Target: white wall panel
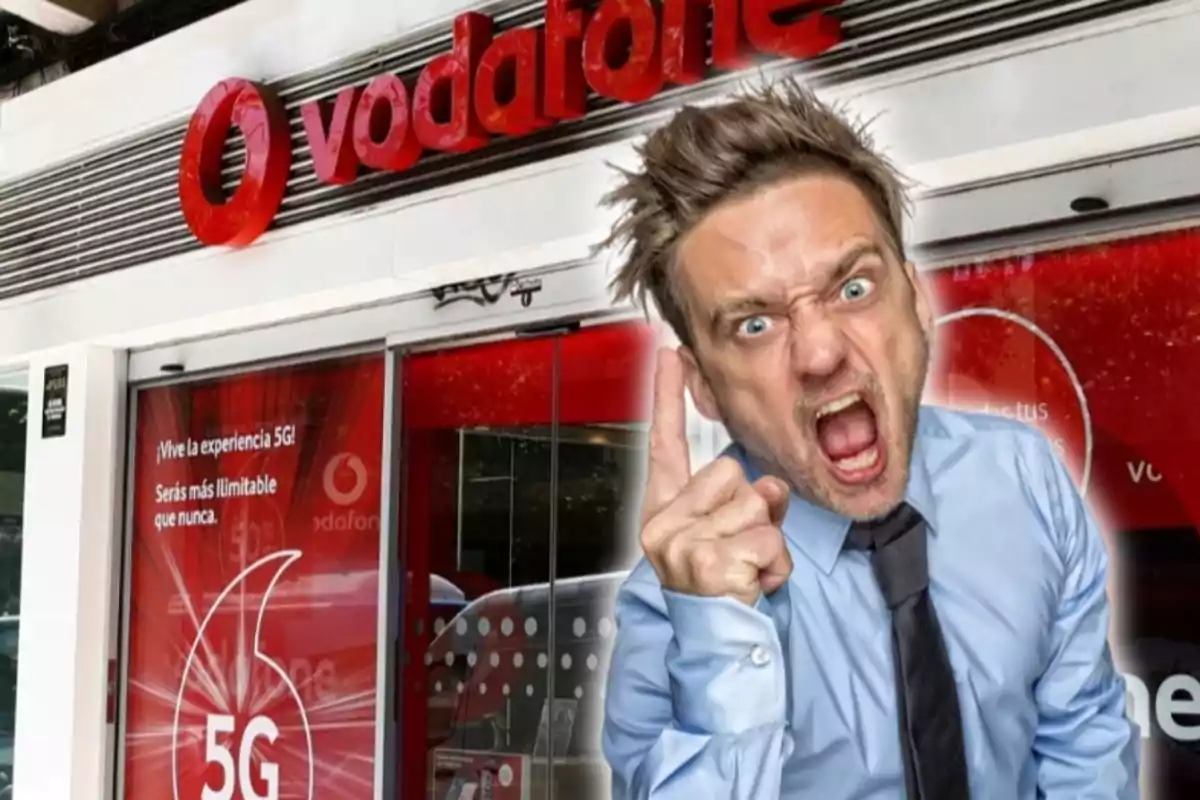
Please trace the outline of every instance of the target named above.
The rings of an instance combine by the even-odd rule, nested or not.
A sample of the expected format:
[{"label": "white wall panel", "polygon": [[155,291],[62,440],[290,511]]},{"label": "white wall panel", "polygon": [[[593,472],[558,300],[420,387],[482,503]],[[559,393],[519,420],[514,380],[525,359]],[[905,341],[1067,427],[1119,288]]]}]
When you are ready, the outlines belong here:
[{"label": "white wall panel", "polygon": [[104,796],[110,766],[106,724],[107,672],[116,597],[114,576],[120,489],[123,471],[124,363],[122,353],[91,347],[72,347],[50,353],[30,366],[29,408],[41,409],[44,366],[67,364],[68,368],[66,435],[42,440],[39,414],[31,413],[28,426],[22,557],[21,614],[14,764],[14,797],[42,800],[95,800]]},{"label": "white wall panel", "polygon": [[[879,135],[903,164],[925,164],[1142,119],[1200,107],[1200,83],[1187,77],[1200,71],[1200,3],[1188,2],[1152,7],[1135,16],[1105,20],[1074,30],[1057,31],[1019,54],[997,59],[994,54],[980,53],[965,57],[975,63],[902,83],[890,75],[886,87],[851,92],[856,107],[868,116],[878,116]],[[1178,136],[1182,131],[1158,128],[1158,135]]]},{"label": "white wall panel", "polygon": [[[390,279],[393,230],[388,216],[358,217],[349,223],[316,227],[303,236],[290,232],[241,251],[206,250],[69,285],[61,289],[20,299],[0,313],[0,328],[11,344],[0,344],[0,350],[8,354],[44,349],[57,343],[90,339],[120,341],[123,333],[140,330],[147,336],[169,339],[203,328],[239,327],[265,315],[305,314],[309,307],[305,298],[316,293],[329,292],[328,303],[364,301],[357,296],[342,298],[343,294],[368,287],[376,294],[375,281]],[[276,304],[286,300],[286,310]]]}]

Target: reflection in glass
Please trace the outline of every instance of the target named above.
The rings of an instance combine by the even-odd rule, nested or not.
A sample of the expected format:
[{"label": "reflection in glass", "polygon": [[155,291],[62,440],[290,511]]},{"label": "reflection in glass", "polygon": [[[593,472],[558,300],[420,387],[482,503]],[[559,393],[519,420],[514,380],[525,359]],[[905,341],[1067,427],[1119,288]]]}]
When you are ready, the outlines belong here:
[{"label": "reflection in glass", "polygon": [[601,749],[604,686],[615,628],[611,615],[616,592],[639,553],[633,528],[641,498],[633,485],[644,460],[648,422],[644,403],[646,366],[653,349],[649,330],[641,325],[611,325],[591,329],[561,340],[559,373],[560,423],[556,517],[556,579],[553,606],[555,641],[551,680],[554,702],[541,719],[538,744],[548,748],[553,763],[552,798],[595,800],[611,797],[611,777]]},{"label": "reflection in glass", "polygon": [[402,464],[402,568],[410,577],[403,610],[404,648],[399,685],[402,707],[400,797],[455,798],[489,780],[498,788],[530,787],[533,781],[536,714],[547,695],[545,663],[539,668],[538,651],[526,647],[548,631],[546,615],[522,613],[517,595],[550,580],[550,516],[553,341],[526,339],[406,358],[403,365]]},{"label": "reflection in glass", "polygon": [[403,570],[410,576],[404,611],[405,651],[401,676],[403,761],[401,797],[458,798],[492,783],[497,797],[584,798],[603,795],[608,778],[600,748],[603,677],[612,635],[611,601],[625,574],[630,477],[641,459],[646,437],[638,389],[648,338],[642,326],[613,325],[560,336],[513,341],[407,357],[403,367]]}]

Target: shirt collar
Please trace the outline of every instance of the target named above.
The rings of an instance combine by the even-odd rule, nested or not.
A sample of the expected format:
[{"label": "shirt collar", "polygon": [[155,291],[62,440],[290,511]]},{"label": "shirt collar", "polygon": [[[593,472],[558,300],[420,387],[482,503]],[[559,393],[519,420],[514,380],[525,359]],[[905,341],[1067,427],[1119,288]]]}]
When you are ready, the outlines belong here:
[{"label": "shirt collar", "polygon": [[[793,492],[782,528],[787,538],[824,572],[830,574],[843,547],[852,521],[848,518],[803,499]],[[927,414],[923,408],[919,414],[917,432],[914,441],[909,480],[905,498],[924,518],[931,534],[936,534],[936,503],[933,495],[927,458],[927,443],[923,441],[929,433]],[[751,482],[763,475],[753,464],[740,444],[734,444],[728,453],[741,463]]]}]

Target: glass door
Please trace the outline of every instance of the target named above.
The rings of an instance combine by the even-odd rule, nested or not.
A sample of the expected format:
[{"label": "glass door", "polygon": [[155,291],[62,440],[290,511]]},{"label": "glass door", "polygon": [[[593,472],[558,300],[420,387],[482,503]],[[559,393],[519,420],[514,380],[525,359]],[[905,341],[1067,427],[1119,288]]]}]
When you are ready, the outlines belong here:
[{"label": "glass door", "polygon": [[644,445],[642,378],[652,341],[648,328],[634,324],[614,324],[532,339],[520,339],[408,356],[402,360],[401,573],[405,578],[398,684],[401,725],[400,796],[437,798],[466,796],[508,798],[586,797],[588,791],[604,793],[607,778],[599,743],[604,647],[614,629],[605,615],[628,560],[629,484]]},{"label": "glass door", "polygon": [[553,701],[549,716],[539,722],[539,751],[550,753],[549,796],[562,800],[611,798],[610,775],[601,750],[604,681],[615,626],[611,616],[614,595],[639,554],[635,525],[640,503],[640,487],[649,421],[648,397],[653,338],[647,327],[630,324],[599,327],[559,339],[557,367],[558,409],[555,563],[555,582],[551,608],[555,632],[550,672]]}]

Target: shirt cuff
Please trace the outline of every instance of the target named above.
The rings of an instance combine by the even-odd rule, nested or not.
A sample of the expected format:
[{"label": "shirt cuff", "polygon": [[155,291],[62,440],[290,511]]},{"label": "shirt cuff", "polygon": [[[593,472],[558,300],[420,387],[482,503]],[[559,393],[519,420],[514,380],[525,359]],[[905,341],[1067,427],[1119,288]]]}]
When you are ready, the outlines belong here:
[{"label": "shirt cuff", "polygon": [[760,600],[754,609],[732,598],[686,595],[663,589],[663,594],[675,637],[667,649],[666,664],[671,680],[675,719],[682,729],[712,735],[739,734],[750,729],[785,723],[787,703],[785,662],[779,633],[767,600]]}]

